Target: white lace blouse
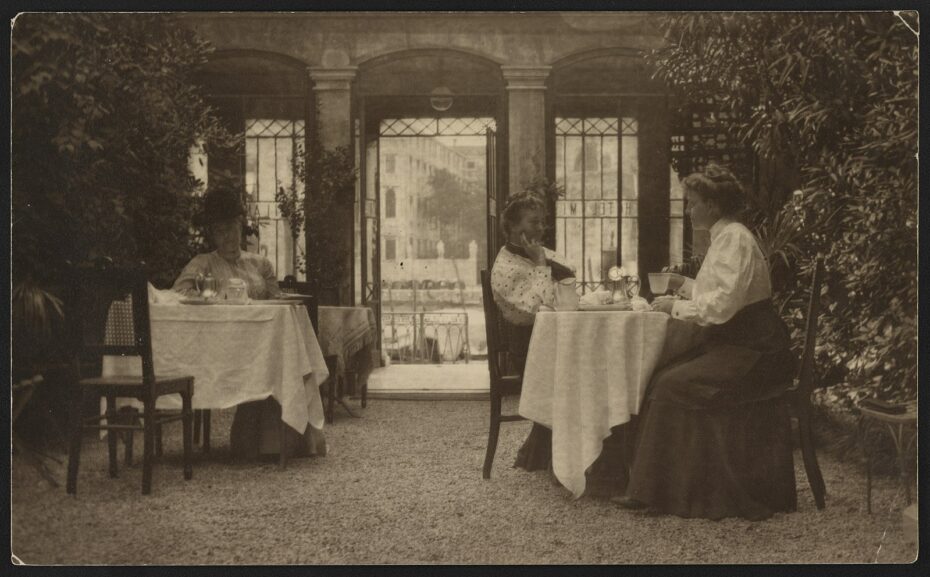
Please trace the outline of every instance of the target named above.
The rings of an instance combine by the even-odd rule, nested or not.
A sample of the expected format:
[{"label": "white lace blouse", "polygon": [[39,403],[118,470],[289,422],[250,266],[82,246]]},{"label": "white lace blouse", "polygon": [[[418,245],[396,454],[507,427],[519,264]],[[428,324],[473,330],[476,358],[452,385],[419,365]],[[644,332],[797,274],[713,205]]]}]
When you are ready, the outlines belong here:
[{"label": "white lace blouse", "polygon": [[[551,266],[537,266],[530,259],[517,255],[502,247],[495,260],[491,274],[491,286],[494,299],[506,321],[514,325],[524,326],[533,324],[535,314],[541,304],[550,306],[554,306],[556,282],[552,280]],[[547,259],[567,266],[553,251],[543,248]]]},{"label": "white lace blouse", "polygon": [[672,317],[691,321],[703,326],[723,324],[732,318],[739,310],[752,303],[771,298],[772,292],[767,262],[752,232],[740,223],[720,218],[711,228],[711,244],[693,284],[690,300],[680,300],[675,302],[672,309]]}]

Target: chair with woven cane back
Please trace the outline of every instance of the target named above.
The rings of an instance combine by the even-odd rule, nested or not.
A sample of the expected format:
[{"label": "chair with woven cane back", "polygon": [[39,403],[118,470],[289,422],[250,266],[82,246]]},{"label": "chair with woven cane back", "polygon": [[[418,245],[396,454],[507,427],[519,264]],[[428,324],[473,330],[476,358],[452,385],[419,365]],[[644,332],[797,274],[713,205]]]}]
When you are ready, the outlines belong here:
[{"label": "chair with woven cane back", "polygon": [[[154,373],[148,298],[148,284],[143,264],[131,267],[116,267],[106,259],[73,268],[72,292],[69,305],[74,353],[73,361],[74,391],[73,413],[68,466],[67,493],[76,494],[79,463],[83,432],[89,429],[107,431],[110,477],[117,477],[117,432],[143,430],[144,440],[142,494],[151,493],[153,460],[156,452],[156,434],[161,425],[178,420],[183,421],[183,473],[186,480],[192,479],[192,439],[194,378],[190,376],[162,376]],[[83,377],[81,373],[82,361],[89,359],[102,362],[103,355],[136,356],[141,358],[142,374],[138,376]],[[115,404],[118,398],[135,398],[143,404],[142,423],[120,421]],[[85,418],[81,411],[88,396],[106,397],[106,413]],[[156,401],[160,396],[178,394],[182,400],[182,412],[156,412]]]},{"label": "chair with woven cane back", "polygon": [[490,382],[490,416],[488,441],[483,470],[483,479],[489,479],[498,441],[501,423],[526,420],[522,416],[515,414],[502,414],[502,399],[506,396],[520,395],[522,387],[522,375],[508,374],[507,369],[506,354],[501,338],[499,311],[492,294],[489,271],[481,270],[482,295],[484,308]]}]

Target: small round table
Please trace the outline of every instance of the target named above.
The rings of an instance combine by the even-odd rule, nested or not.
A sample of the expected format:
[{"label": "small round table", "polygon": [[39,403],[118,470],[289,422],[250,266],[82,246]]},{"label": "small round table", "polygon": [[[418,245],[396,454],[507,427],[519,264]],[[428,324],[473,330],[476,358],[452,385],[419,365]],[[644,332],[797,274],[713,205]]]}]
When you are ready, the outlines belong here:
[{"label": "small round table", "polygon": [[907,457],[917,438],[917,410],[916,403],[909,403],[905,412],[894,414],[864,407],[860,407],[860,414],[858,428],[860,438],[866,459],[867,487],[867,511],[871,514],[872,464],[872,448],[868,440],[869,433],[883,425],[894,442],[899,469],[899,479],[904,488],[907,506],[911,504],[910,488],[905,474]]}]

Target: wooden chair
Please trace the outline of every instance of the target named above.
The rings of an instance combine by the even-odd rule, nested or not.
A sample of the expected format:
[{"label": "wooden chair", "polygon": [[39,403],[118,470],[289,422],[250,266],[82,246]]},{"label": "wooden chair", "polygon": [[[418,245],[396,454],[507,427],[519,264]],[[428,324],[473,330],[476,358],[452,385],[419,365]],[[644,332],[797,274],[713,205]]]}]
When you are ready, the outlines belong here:
[{"label": "wooden chair", "polygon": [[501,341],[499,311],[493,299],[491,288],[489,271],[481,270],[482,294],[485,320],[490,381],[490,421],[488,441],[483,470],[483,478],[489,480],[494,457],[496,451],[501,423],[525,420],[522,416],[515,414],[502,414],[502,399],[506,396],[519,395],[522,387],[522,375],[506,374],[506,352]]},{"label": "wooden chair", "polygon": [[[66,493],[75,495],[83,430],[107,430],[110,477],[117,477],[117,432],[143,430],[144,440],[142,494],[150,494],[157,428],[169,421],[183,420],[183,473],[186,480],[193,478],[191,464],[194,379],[189,376],[162,377],[154,373],[151,343],[147,280],[142,268],[117,268],[104,260],[93,264],[74,268],[69,313],[74,347],[73,372],[75,383]],[[142,376],[81,377],[81,360],[90,357],[102,360],[103,355],[141,356]],[[119,422],[115,399],[128,397],[140,400],[144,406],[142,424]],[[156,412],[156,401],[161,395],[178,394],[182,397],[182,412]],[[87,396],[106,397],[106,413],[85,418],[82,412]]]},{"label": "wooden chair", "polygon": [[801,450],[806,474],[818,509],[824,509],[826,489],[822,474],[816,456],[812,432],[812,412],[811,395],[817,378],[816,369],[815,350],[820,308],[820,296],[823,274],[823,258],[818,258],[815,263],[806,319],[805,342],[798,377],[785,394],[792,417],[797,419]]}]

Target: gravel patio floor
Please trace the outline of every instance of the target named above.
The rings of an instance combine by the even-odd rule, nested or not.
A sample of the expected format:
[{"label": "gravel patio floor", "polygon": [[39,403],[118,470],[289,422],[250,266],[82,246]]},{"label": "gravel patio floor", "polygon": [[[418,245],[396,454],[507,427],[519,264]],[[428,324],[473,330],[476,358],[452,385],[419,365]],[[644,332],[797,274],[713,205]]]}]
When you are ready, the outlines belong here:
[{"label": "gravel patio floor", "polygon": [[239,463],[230,461],[227,439],[233,411],[213,411],[213,452],[206,457],[195,451],[194,480],[185,483],[181,474],[180,423],[165,429],[165,457],[155,467],[153,495],[141,496],[141,438],[136,438],[136,465],[110,480],[106,472],[106,443],[87,438],[83,449],[77,497],[65,495],[64,466],[52,465],[63,486],[52,489],[20,456],[14,456],[11,474],[11,539],[13,555],[24,564],[471,564],[911,563],[916,558],[917,544],[906,540],[900,523],[904,498],[893,479],[879,478],[873,493],[873,515],[865,513],[865,476],[861,468],[821,455],[821,465],[829,492],[825,511],[816,510],[798,452],[795,457],[799,494],[798,511],[762,522],[689,520],[619,509],[608,501],[589,499],[571,500],[565,489],[551,485],[547,473],[511,469],[518,447],[529,431],[529,423],[504,424],[491,481],[480,478],[487,433],[487,401],[373,401],[357,420],[337,409],[336,422],[325,429],[329,453],[323,458],[293,459],[285,471],[278,470],[274,461]]}]

